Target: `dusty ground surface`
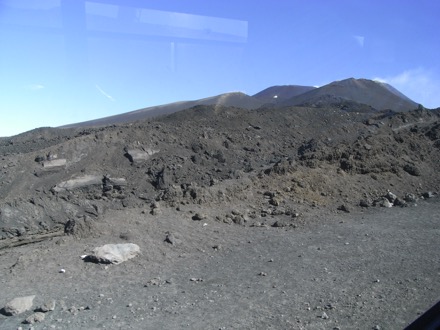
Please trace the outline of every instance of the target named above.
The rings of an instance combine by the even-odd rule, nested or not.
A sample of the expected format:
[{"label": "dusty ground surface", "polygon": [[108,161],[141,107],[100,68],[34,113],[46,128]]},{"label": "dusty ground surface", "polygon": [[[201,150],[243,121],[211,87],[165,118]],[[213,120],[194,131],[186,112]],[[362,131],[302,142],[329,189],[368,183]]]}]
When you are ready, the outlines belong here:
[{"label": "dusty ground surface", "polygon": [[[2,285],[0,307],[17,296],[35,295],[34,308],[50,299],[56,300],[55,310],[47,313],[44,321],[33,325],[35,329],[147,328],[234,329],[401,329],[438,300],[439,259],[438,255],[440,168],[440,124],[438,111],[419,110],[403,113],[348,111],[345,104],[344,110],[336,108],[294,108],[247,110],[217,106],[200,106],[158,119],[126,125],[83,129],[40,129],[0,141],[0,272]],[[123,242],[136,243],[141,249],[142,255],[118,265],[107,265],[84,262],[80,257],[99,245]],[[0,328],[15,329],[29,315],[30,311],[16,316],[0,315]]]},{"label": "dusty ground surface", "polygon": [[[317,212],[316,221],[298,228],[244,227],[220,223],[211,219],[192,221],[187,210],[165,212],[159,216],[145,215],[136,210],[111,212],[101,224],[108,231],[98,238],[82,239],[63,237],[2,251],[0,258],[1,264],[2,305],[16,296],[36,295],[35,308],[51,298],[56,300],[56,310],[47,313],[44,321],[33,325],[33,329],[141,329],[357,329],[402,329],[438,300],[440,293],[438,282],[440,267],[438,240],[440,232],[440,204],[437,198],[406,208],[375,209],[360,212],[323,215]],[[128,240],[141,246],[142,255],[118,265],[105,265],[85,262],[79,257],[104,243],[124,243]],[[0,329],[28,328],[22,322],[32,311],[15,316],[0,316]],[[172,232],[178,242],[174,245],[164,241],[168,232]]]}]

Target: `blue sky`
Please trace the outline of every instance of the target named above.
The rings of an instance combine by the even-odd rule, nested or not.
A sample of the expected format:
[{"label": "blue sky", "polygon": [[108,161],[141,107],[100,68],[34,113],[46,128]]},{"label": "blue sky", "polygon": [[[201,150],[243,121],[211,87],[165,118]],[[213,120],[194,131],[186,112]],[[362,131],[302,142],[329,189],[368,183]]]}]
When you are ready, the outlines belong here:
[{"label": "blue sky", "polygon": [[0,112],[0,136],[10,136],[41,126],[56,126],[94,119],[170,102],[197,99],[232,91],[241,91],[251,95],[269,86],[292,84],[320,86],[333,81],[352,77],[385,80],[415,101],[429,108],[440,107],[440,19],[440,1],[428,0],[373,1],[341,0],[279,0],[275,1],[245,0],[226,1],[178,0],[169,1],[113,0],[0,0]]}]

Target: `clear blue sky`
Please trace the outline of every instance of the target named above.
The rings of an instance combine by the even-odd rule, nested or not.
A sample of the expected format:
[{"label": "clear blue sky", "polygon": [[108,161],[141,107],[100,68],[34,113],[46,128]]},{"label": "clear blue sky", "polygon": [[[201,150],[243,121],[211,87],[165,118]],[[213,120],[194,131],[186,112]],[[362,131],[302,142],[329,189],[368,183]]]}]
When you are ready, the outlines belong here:
[{"label": "clear blue sky", "polygon": [[197,99],[232,91],[241,91],[251,95],[269,86],[291,84],[320,86],[333,81],[352,77],[384,80],[417,102],[429,108],[440,107],[440,0],[366,0],[362,1],[352,0],[233,0],[188,0],[143,0],[0,0],[0,112],[0,136],[9,136],[41,126],[56,126],[108,116],[150,106],[185,100]]}]

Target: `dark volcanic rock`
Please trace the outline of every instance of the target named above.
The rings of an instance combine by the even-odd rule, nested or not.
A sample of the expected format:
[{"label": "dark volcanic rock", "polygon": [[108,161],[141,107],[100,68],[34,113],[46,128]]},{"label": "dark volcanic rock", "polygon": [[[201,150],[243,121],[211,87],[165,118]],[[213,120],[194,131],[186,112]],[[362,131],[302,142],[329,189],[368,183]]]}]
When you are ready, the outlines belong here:
[{"label": "dark volcanic rock", "polygon": [[414,165],[406,164],[405,166],[404,164],[403,170],[408,173],[414,176],[419,176],[421,175],[421,171],[415,166]]}]

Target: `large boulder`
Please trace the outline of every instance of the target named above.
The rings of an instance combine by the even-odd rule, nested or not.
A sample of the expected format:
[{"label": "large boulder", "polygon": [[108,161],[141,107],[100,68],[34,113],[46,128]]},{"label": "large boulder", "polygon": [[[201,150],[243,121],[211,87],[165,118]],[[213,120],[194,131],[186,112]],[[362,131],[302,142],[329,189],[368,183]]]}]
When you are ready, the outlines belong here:
[{"label": "large boulder", "polygon": [[103,246],[95,248],[92,252],[92,254],[86,257],[88,260],[100,263],[105,263],[118,264],[128,260],[135,257],[140,253],[140,249],[138,245],[131,243],[127,243],[125,244],[107,244]]},{"label": "large boulder", "polygon": [[33,305],[33,300],[35,297],[35,295],[30,295],[32,296],[18,297],[13,299],[6,304],[3,309],[4,313],[4,314],[14,316],[12,315],[17,315],[31,309]]}]

